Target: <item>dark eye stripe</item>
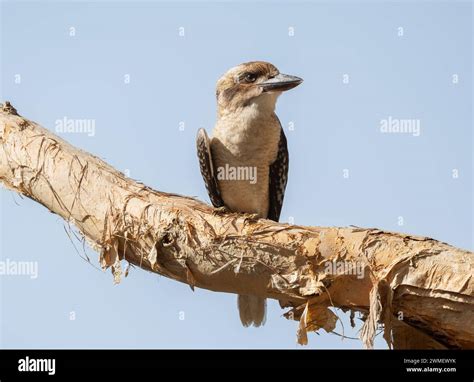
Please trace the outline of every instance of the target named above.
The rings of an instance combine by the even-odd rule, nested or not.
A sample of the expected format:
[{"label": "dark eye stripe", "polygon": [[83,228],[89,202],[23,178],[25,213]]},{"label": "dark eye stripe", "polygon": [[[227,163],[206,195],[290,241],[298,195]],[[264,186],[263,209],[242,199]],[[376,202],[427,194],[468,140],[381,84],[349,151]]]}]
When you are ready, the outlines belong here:
[{"label": "dark eye stripe", "polygon": [[[247,83],[251,83],[253,82],[260,77],[265,74],[263,71],[257,70],[253,70],[255,71],[241,73],[238,77],[238,82]],[[253,81],[248,78],[249,76],[253,77]]]},{"label": "dark eye stripe", "polygon": [[241,74],[240,74],[238,78],[238,82],[243,83],[249,83],[254,82],[257,78],[258,77],[255,73],[251,72],[245,72]]}]

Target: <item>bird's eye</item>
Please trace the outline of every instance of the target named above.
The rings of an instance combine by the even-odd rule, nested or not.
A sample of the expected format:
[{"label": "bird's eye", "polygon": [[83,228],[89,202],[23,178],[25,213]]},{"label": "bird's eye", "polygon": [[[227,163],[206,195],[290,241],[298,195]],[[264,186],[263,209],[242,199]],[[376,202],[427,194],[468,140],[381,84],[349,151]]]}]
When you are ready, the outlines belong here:
[{"label": "bird's eye", "polygon": [[256,81],[257,77],[255,74],[251,73],[246,73],[244,78],[246,82],[251,83]]}]

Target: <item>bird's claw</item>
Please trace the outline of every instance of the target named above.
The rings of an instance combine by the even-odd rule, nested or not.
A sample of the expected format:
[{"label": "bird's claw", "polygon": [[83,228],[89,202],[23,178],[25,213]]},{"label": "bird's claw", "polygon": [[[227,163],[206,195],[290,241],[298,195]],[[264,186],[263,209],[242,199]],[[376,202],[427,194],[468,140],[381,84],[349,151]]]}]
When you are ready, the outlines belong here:
[{"label": "bird's claw", "polygon": [[252,222],[257,220],[261,218],[260,217],[258,214],[254,213],[255,214],[246,214],[246,215],[245,219]]},{"label": "bird's claw", "polygon": [[218,215],[222,215],[232,212],[225,206],[220,206],[222,207],[218,207],[213,210],[213,214]]}]

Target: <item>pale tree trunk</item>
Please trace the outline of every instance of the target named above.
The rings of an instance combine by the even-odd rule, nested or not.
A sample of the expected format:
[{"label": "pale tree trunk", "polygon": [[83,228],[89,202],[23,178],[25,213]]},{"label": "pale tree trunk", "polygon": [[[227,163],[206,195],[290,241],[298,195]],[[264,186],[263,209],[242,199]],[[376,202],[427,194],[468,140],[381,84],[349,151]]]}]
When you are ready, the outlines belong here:
[{"label": "pale tree trunk", "polygon": [[0,110],[0,179],[5,187],[33,199],[75,226],[91,246],[100,253],[100,264],[104,269],[110,267],[117,283],[121,280],[121,260],[184,283],[213,291],[255,295],[279,300],[281,305],[288,308],[287,317],[300,321],[297,337],[300,343],[307,343],[307,332],[322,329],[330,332],[335,328],[337,317],[330,307],[362,312],[366,318],[360,333],[366,347],[372,347],[377,328],[383,325],[385,339],[394,348],[474,348],[474,303],[473,254],[429,238],[355,227],[340,228],[306,227],[281,224],[247,215],[224,213],[192,198],[155,191],[125,176],[97,157],[75,148],[39,125],[20,116],[7,102]]}]

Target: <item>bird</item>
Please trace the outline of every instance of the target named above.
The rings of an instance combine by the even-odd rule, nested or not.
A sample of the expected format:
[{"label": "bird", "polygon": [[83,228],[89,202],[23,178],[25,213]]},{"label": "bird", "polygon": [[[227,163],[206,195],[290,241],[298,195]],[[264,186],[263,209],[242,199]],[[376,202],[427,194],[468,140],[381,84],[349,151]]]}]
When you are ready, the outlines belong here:
[{"label": "bird", "polygon": [[[279,221],[288,178],[289,159],[286,136],[275,111],[277,99],[283,92],[294,88],[304,81],[299,77],[280,73],[272,63],[261,61],[253,61],[240,64],[228,70],[217,82],[216,89],[217,111],[217,120],[210,138],[204,128],[200,128],[197,133],[196,144],[200,170],[211,202],[214,207],[230,211],[251,214],[256,217]],[[266,300],[260,296],[248,295],[238,295],[237,303],[241,322],[245,327],[252,326],[259,327],[265,323],[266,315]]]}]

